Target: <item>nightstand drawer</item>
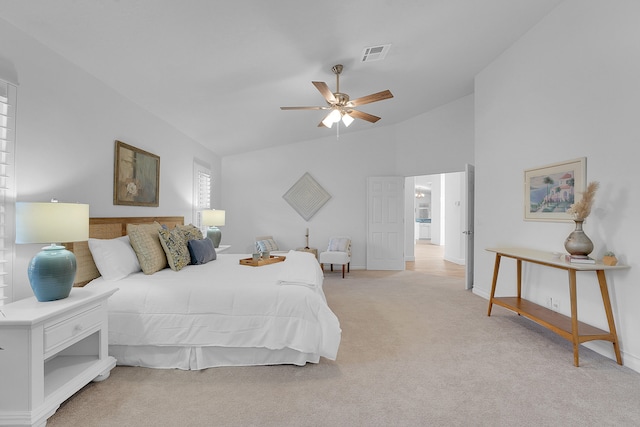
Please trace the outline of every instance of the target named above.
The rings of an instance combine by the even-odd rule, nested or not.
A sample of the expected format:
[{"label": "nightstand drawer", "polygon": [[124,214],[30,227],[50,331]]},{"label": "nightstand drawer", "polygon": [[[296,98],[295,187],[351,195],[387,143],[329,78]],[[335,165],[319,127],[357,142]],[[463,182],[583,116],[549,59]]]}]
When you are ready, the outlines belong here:
[{"label": "nightstand drawer", "polygon": [[81,337],[87,332],[100,327],[102,320],[103,312],[98,305],[65,318],[61,320],[57,320],[45,325],[44,330],[44,352],[46,356],[51,352],[55,352],[56,348],[61,346],[66,348],[68,341]]}]

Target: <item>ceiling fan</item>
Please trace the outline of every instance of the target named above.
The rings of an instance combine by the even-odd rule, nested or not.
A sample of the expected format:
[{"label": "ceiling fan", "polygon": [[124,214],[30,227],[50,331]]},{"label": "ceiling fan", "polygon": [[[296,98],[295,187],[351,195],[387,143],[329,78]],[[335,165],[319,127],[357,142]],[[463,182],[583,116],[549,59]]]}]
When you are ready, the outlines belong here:
[{"label": "ceiling fan", "polygon": [[393,97],[392,93],[388,90],[382,91],[352,100],[350,100],[349,95],[340,92],[340,84],[339,79],[344,65],[338,64],[332,67],[332,71],[336,76],[336,92],[332,92],[326,83],[313,81],[313,84],[323,96],[327,102],[327,106],[287,107],[281,107],[282,110],[331,110],[323,120],[318,124],[318,128],[323,126],[331,128],[333,124],[342,121],[347,128],[356,118],[373,123],[377,122],[381,118],[355,109],[358,106],[391,98]]}]

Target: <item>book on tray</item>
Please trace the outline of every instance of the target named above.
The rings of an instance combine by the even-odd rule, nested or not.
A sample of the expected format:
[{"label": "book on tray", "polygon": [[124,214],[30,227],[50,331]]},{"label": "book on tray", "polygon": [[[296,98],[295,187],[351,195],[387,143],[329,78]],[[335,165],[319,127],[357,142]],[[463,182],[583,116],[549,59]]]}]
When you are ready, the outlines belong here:
[{"label": "book on tray", "polygon": [[595,264],[595,259],[585,255],[566,255],[564,259],[568,262],[574,263],[591,264]]}]

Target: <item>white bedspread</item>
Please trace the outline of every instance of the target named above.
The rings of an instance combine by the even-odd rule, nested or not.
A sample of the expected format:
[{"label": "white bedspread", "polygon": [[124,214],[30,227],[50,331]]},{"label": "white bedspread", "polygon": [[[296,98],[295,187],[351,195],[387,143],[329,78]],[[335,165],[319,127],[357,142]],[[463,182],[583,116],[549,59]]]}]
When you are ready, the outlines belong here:
[{"label": "white bedspread", "polygon": [[119,289],[109,300],[109,344],[131,346],[168,346],[215,347],[286,349],[316,354],[335,361],[341,337],[339,321],[327,305],[322,288],[323,275],[315,258],[310,254],[298,252],[279,263],[258,267],[240,265],[239,260],[247,255],[219,254],[216,260],[203,265],[190,265],[178,272],[166,269],[151,275],[137,273],[118,281],[106,281],[100,277],[86,286]]}]

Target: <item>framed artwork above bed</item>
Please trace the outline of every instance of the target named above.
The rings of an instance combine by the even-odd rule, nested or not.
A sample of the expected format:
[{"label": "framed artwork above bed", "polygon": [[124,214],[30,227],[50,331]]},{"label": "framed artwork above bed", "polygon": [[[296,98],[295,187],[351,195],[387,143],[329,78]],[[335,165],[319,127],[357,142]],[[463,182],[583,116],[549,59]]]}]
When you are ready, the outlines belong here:
[{"label": "framed artwork above bed", "polygon": [[114,205],[121,205],[159,207],[159,191],[160,157],[120,141],[115,141],[114,186]]}]

